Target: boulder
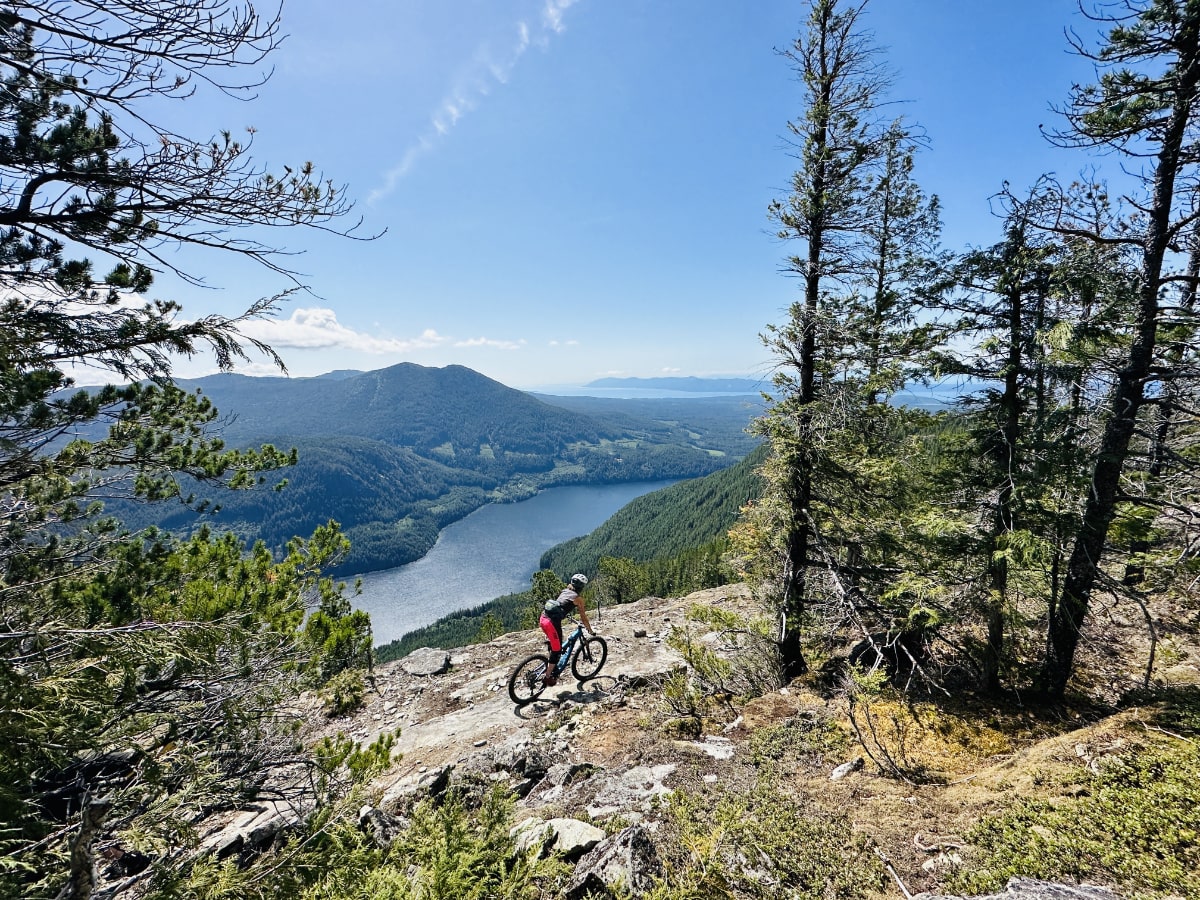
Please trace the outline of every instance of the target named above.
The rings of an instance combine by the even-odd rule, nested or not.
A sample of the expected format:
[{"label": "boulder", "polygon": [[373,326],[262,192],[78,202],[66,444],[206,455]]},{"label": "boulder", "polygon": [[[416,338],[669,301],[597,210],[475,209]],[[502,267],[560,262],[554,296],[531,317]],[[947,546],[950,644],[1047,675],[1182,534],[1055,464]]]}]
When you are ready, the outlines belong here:
[{"label": "boulder", "polygon": [[496,770],[506,771],[536,782],[544,777],[554,763],[554,758],[550,751],[545,748],[536,746],[529,738],[519,735],[516,740],[510,739],[497,747],[491,754],[492,764]]},{"label": "boulder", "polygon": [[593,764],[584,762],[585,763],[559,763],[551,766],[544,777],[549,784],[556,786],[565,786],[588,776],[599,769]]},{"label": "boulder", "polygon": [[384,792],[380,801],[380,807],[389,811],[407,812],[413,805],[428,797],[436,798],[442,795],[449,786],[454,766],[442,766],[396,779]]},{"label": "boulder", "polygon": [[448,651],[432,648],[421,648],[414,651],[400,661],[401,668],[409,674],[416,676],[427,677],[444,673],[450,668],[450,655]]},{"label": "boulder", "polygon": [[605,832],[600,828],[578,820],[567,818],[555,818],[548,821],[532,818],[523,821],[513,828],[511,832],[519,853],[534,853],[541,858],[557,852],[569,860],[578,859],[605,839]]},{"label": "boulder", "polygon": [[523,855],[533,853],[540,858],[546,854],[555,836],[553,830],[544,819],[533,817],[520,822],[510,830],[510,834],[513,838],[518,853]]},{"label": "boulder", "polygon": [[654,846],[644,828],[639,825],[631,825],[598,845],[581,858],[565,893],[568,900],[580,900],[588,896],[612,896],[618,891],[630,893],[636,897],[651,888],[655,878],[663,876],[663,869]]},{"label": "boulder", "polygon": [[221,860],[236,857],[242,861],[248,859],[251,855],[268,849],[281,833],[297,828],[302,824],[313,805],[310,800],[300,807],[281,801],[268,801],[235,812],[224,825],[205,836],[200,842],[200,853],[210,854]]},{"label": "boulder", "polygon": [[577,860],[605,839],[607,833],[595,826],[572,818],[554,818],[547,823],[555,834],[548,849],[571,860]]},{"label": "boulder", "polygon": [[360,828],[372,837],[376,845],[385,850],[389,848],[397,835],[405,826],[404,820],[369,805],[360,808],[358,819]]},{"label": "boulder", "polygon": [[864,768],[865,764],[864,758],[860,756],[849,762],[840,765],[833,769],[830,775],[830,780],[836,781],[844,778],[851,774]]}]

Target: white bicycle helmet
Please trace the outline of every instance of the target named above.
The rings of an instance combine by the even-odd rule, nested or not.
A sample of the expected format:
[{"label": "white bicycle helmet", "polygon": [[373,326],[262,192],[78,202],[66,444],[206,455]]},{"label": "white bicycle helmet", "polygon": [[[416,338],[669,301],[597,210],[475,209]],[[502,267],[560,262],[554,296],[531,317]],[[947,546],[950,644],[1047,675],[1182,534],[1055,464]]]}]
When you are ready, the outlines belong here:
[{"label": "white bicycle helmet", "polygon": [[588,584],[589,580],[585,574],[577,573],[571,576],[570,580],[571,586],[577,586],[580,588],[584,587]]}]

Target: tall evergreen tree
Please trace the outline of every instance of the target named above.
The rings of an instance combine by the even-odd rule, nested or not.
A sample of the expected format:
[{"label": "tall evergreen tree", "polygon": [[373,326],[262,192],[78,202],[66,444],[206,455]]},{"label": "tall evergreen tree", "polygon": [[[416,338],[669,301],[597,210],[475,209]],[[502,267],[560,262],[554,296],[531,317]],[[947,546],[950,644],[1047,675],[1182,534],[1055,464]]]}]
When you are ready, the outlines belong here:
[{"label": "tall evergreen tree", "polygon": [[1158,337],[1164,324],[1163,290],[1168,278],[1165,268],[1169,248],[1183,245],[1194,219],[1190,204],[1180,206],[1179,195],[1190,188],[1200,156],[1200,5],[1192,0],[1142,0],[1096,16],[1110,27],[1104,46],[1094,52],[1080,45],[1077,49],[1096,63],[1100,74],[1096,83],[1077,87],[1065,112],[1069,127],[1056,137],[1067,145],[1108,148],[1137,162],[1146,194],[1136,201],[1144,216],[1135,234],[1115,239],[1135,246],[1139,256],[1137,300],[1126,330],[1127,347],[1112,386],[1078,531],[1067,564],[1061,599],[1051,614],[1044,684],[1050,696],[1061,697],[1073,672],[1075,652],[1108,545],[1109,532],[1122,502],[1121,483],[1147,396],[1147,386],[1162,378],[1155,370]]},{"label": "tall evergreen tree", "polygon": [[943,271],[947,261],[941,257],[938,245],[941,227],[939,200],[926,195],[912,176],[918,142],[902,121],[896,120],[881,134],[876,171],[868,176],[863,202],[863,270],[848,283],[849,291],[831,297],[847,333],[848,354],[843,364],[844,375],[862,380],[868,405],[892,395],[917,370],[932,333],[928,324],[917,321],[920,309],[929,307],[944,286]]},{"label": "tall evergreen tree", "polygon": [[761,424],[774,447],[773,486],[782,503],[784,538],[781,651],[785,675],[796,675],[806,668],[799,638],[805,610],[812,524],[814,404],[819,400],[820,333],[825,317],[823,294],[832,283],[862,273],[863,197],[870,169],[882,151],[876,117],[889,79],[860,20],[866,3],[814,0],[806,30],[785,54],[794,66],[804,90],[804,115],[789,124],[800,165],[792,179],[792,194],[770,208],[781,238],[803,242],[803,253],[790,257],[786,266],[801,279],[803,299],[791,306],[788,325],[769,328],[764,340],[782,362],[775,386],[781,395]]}]

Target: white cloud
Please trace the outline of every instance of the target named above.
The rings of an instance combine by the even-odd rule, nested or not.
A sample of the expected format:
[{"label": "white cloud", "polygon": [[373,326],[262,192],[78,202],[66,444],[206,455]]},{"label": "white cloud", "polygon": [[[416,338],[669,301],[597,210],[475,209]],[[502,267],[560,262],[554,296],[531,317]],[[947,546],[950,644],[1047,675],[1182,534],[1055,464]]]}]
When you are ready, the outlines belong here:
[{"label": "white cloud", "polygon": [[526,21],[517,21],[515,42],[500,54],[494,54],[487,42],[480,46],[468,68],[431,116],[429,128],[408,147],[397,164],[384,174],[383,184],[368,192],[367,203],[372,204],[391,193],[412,170],[419,159],[432,151],[439,141],[446,139],[461,118],[476,108],[479,102],[490,94],[494,86],[507,84],[512,72],[531,44],[547,47],[551,36],[565,32],[564,13],[578,0],[546,0],[541,15],[541,23],[535,35]]},{"label": "white cloud", "polygon": [[368,204],[372,203],[393,191],[398,183],[411,171],[418,159],[433,149],[434,141],[432,137],[424,135],[416,143],[409,147],[398,164],[386,173],[383,185],[369,192],[367,200]]},{"label": "white cloud", "polygon": [[311,307],[294,309],[287,319],[267,319],[248,322],[242,329],[244,333],[268,344],[277,349],[323,349],[338,348],[373,354],[404,353],[419,349],[426,349],[446,344],[449,339],[428,328],[417,337],[405,339],[382,338],[346,327],[338,321],[335,311],[327,308]]},{"label": "white cloud", "polygon": [[527,342],[523,340],[516,341],[491,339],[484,337],[479,337],[456,341],[453,345],[457,348],[485,347],[497,349],[513,350],[520,349]]},{"label": "white cloud", "polygon": [[241,330],[248,336],[263,341],[276,349],[338,349],[378,355],[405,353],[441,347],[517,350],[525,346],[526,340],[508,340],[485,337],[457,338],[440,334],[435,329],[426,329],[417,336],[409,338],[386,338],[356,330],[340,323],[334,310],[320,307],[296,308],[287,319],[272,319],[254,320],[245,324]]}]

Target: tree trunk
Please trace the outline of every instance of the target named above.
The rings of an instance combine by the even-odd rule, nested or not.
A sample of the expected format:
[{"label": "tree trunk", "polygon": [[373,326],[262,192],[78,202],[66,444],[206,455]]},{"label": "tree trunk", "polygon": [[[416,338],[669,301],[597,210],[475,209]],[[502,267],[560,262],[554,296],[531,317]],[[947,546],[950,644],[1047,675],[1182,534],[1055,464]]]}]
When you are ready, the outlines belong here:
[{"label": "tree trunk", "polygon": [[[1180,397],[1181,390],[1178,381],[1172,379],[1167,382],[1157,408],[1158,416],[1150,456],[1148,490],[1155,491],[1155,482],[1165,473],[1173,422],[1173,413]],[[1186,284],[1180,305],[1183,312],[1189,315],[1194,308],[1198,278],[1200,278],[1200,245],[1193,236],[1193,246],[1189,256]],[[1145,576],[1144,554],[1151,548],[1148,537],[1141,537],[1132,543],[1130,549],[1131,558],[1126,566],[1123,584],[1134,587],[1141,583]],[[1180,340],[1179,344],[1169,351],[1167,366],[1168,372],[1174,372],[1184,360],[1184,341]]]}]

